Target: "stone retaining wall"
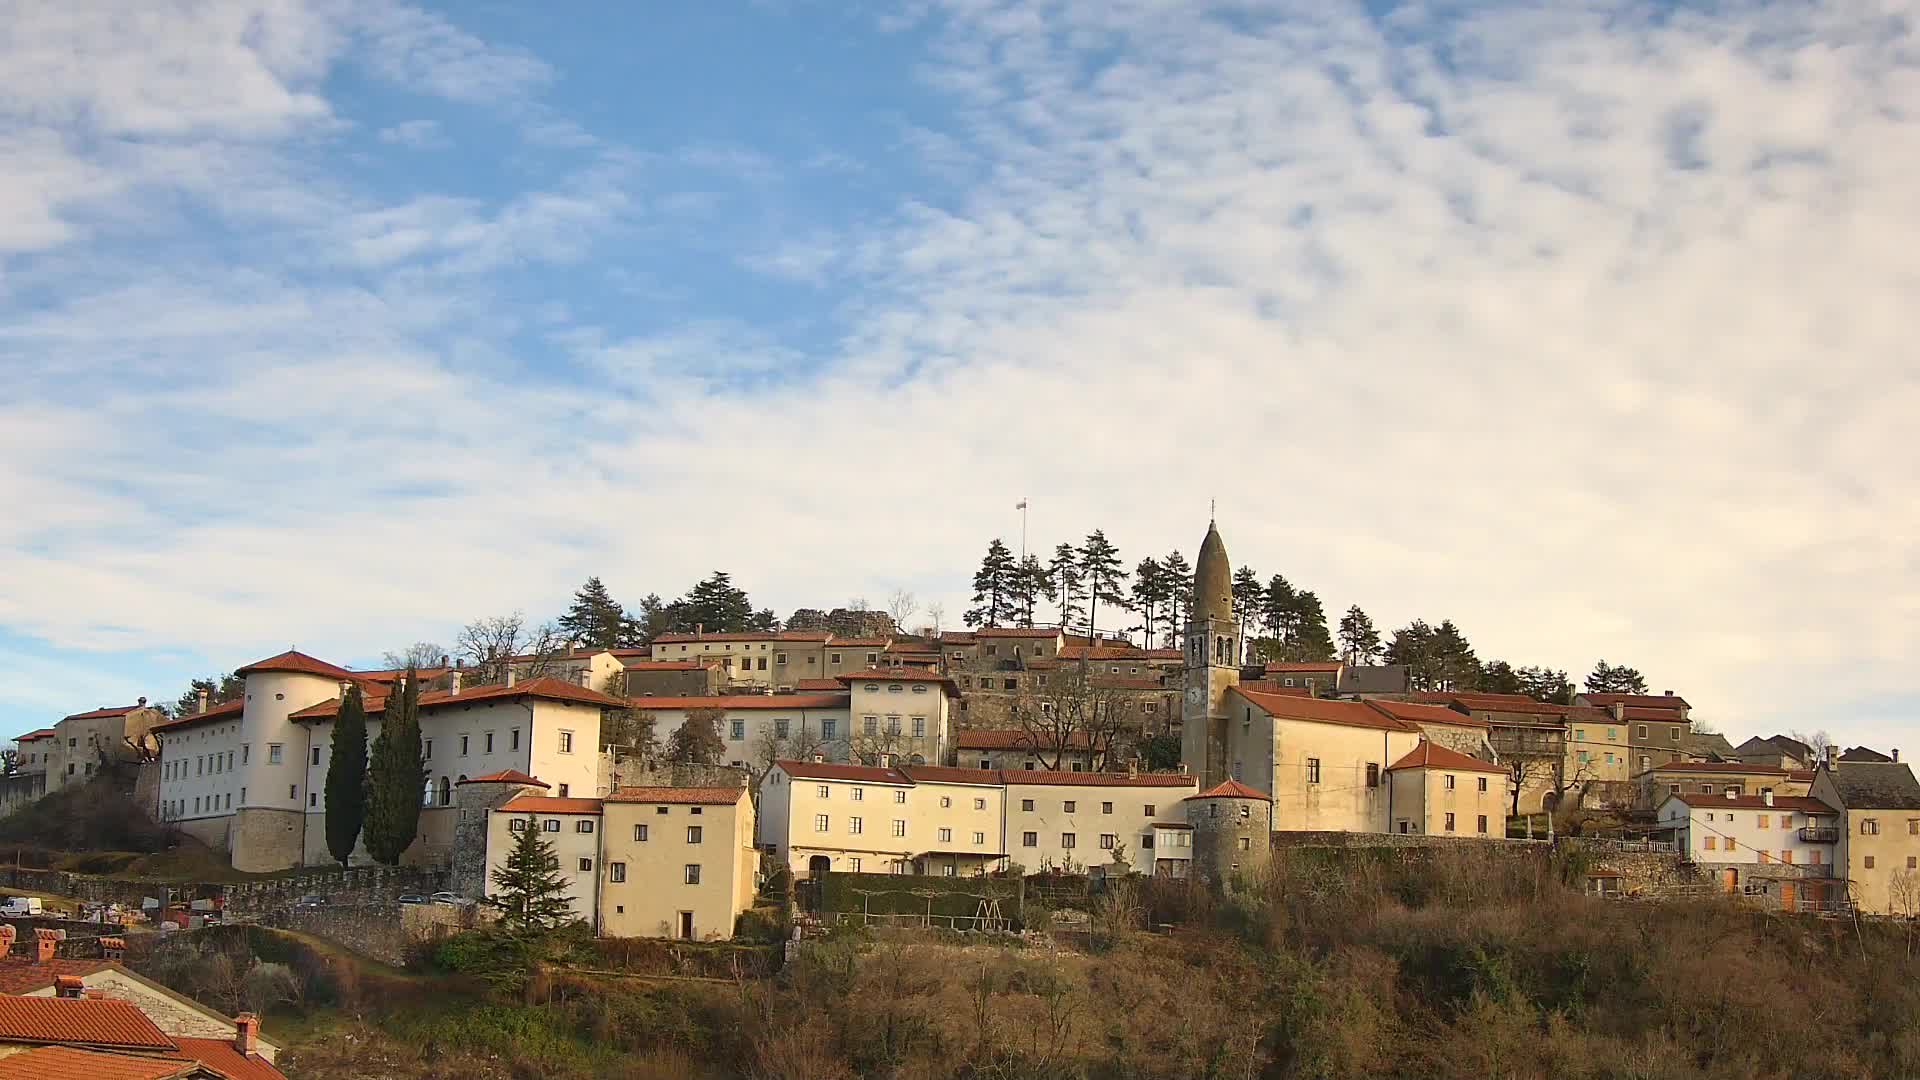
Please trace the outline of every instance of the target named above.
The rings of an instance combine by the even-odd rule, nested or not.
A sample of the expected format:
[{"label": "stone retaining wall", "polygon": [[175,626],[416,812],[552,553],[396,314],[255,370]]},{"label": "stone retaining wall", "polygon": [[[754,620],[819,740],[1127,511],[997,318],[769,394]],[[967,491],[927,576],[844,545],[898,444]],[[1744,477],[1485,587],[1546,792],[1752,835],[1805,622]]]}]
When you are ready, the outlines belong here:
[{"label": "stone retaining wall", "polygon": [[416,946],[486,922],[492,911],[474,906],[463,906],[381,902],[310,909],[287,907],[265,914],[258,921],[262,925],[310,934],[372,958],[398,966],[405,966]]}]

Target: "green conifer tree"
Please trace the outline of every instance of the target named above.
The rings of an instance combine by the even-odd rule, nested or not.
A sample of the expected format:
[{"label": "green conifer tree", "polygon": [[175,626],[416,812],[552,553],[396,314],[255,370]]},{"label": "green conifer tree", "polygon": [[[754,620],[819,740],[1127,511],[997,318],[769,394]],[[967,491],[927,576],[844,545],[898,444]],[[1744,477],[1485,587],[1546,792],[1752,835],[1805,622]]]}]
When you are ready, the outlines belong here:
[{"label": "green conifer tree", "polygon": [[364,824],[367,799],[368,748],[366,732],[366,718],[361,690],[353,685],[343,697],[333,728],[328,769],[325,785],[325,830],[329,853],[343,866],[347,865]]},{"label": "green conifer tree", "polygon": [[534,934],[550,930],[573,920],[568,895],[568,884],[561,874],[559,859],[552,844],[544,838],[538,818],[528,817],[514,831],[514,842],[504,863],[491,873],[491,887],[484,902],[501,912],[501,921],[507,930],[520,934]]},{"label": "green conifer tree", "polygon": [[368,774],[364,835],[367,851],[378,863],[395,866],[417,835],[419,815],[425,792],[426,771],[421,749],[421,736],[418,719],[418,680],[416,670],[409,668],[403,686],[389,695],[379,735],[373,743]]}]

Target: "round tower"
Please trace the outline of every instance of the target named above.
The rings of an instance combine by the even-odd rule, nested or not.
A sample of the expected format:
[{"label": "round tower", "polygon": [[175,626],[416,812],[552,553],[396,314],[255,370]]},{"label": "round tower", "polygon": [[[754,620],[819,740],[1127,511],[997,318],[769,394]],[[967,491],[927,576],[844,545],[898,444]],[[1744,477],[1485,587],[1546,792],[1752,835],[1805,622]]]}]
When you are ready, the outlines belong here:
[{"label": "round tower", "polygon": [[1193,833],[1192,875],[1223,891],[1236,883],[1250,883],[1263,875],[1271,859],[1272,798],[1231,778],[1183,801]]},{"label": "round tower", "polygon": [[1196,563],[1189,619],[1185,629],[1185,690],[1182,705],[1182,759],[1203,791],[1229,778],[1227,691],[1239,682],[1239,628],[1233,613],[1230,561],[1217,528],[1211,521]]}]

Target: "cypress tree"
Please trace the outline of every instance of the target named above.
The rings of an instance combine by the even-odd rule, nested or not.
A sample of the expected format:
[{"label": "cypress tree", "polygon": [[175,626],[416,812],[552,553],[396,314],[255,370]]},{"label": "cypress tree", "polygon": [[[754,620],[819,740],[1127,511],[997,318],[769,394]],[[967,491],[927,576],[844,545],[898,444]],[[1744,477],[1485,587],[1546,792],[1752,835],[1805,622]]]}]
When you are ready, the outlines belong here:
[{"label": "cypress tree", "polygon": [[343,697],[333,729],[329,765],[325,786],[326,804],[325,825],[328,851],[343,866],[347,865],[365,820],[368,759],[365,710],[360,689],[354,685]]},{"label": "cypress tree", "polygon": [[411,667],[406,674],[404,686],[389,695],[380,733],[373,743],[368,777],[364,832],[367,851],[377,862],[395,866],[416,836],[426,777],[418,718],[418,677]]}]

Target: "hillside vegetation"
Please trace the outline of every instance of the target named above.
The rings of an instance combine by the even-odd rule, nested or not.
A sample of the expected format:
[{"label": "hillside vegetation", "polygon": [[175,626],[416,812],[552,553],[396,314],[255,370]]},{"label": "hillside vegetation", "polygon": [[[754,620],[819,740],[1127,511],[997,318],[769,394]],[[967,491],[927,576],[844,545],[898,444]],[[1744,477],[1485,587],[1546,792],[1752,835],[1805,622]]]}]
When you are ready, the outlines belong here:
[{"label": "hillside vegetation", "polygon": [[[389,1077],[542,1080],[751,1077],[778,1080],[853,1078],[1232,1078],[1275,1077],[1640,1078],[1888,1078],[1920,1075],[1920,967],[1904,925],[1783,917],[1716,903],[1636,904],[1587,898],[1562,884],[1577,868],[1450,849],[1417,866],[1394,854],[1292,855],[1251,897],[1217,904],[1194,892],[1145,890],[1098,906],[1089,933],[1049,947],[1015,947],[903,932],[839,935],[806,950],[773,980],[731,982],[590,977],[547,969],[520,981],[354,975],[341,957],[280,960],[316,980],[272,1009],[268,1030],[289,1040],[289,1075],[316,1080]],[[1160,921],[1180,924],[1171,934],[1138,929]]]}]

